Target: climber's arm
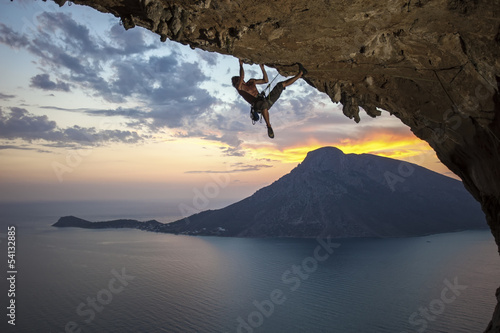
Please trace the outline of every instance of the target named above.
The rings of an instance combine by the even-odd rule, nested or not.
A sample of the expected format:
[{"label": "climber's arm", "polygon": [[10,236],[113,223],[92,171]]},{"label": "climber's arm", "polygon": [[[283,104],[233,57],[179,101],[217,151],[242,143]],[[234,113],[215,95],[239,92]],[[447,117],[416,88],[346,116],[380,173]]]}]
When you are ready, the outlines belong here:
[{"label": "climber's arm", "polygon": [[260,64],[260,68],[261,68],[263,74],[263,78],[258,80],[255,80],[255,84],[263,84],[268,83],[268,77],[264,67],[264,65]]}]

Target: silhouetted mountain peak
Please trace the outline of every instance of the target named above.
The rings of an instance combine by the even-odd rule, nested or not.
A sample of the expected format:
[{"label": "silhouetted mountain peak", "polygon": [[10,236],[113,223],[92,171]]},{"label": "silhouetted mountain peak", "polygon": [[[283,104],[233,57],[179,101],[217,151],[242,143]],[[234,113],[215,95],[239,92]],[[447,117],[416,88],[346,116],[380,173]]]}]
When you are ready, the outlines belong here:
[{"label": "silhouetted mountain peak", "polygon": [[225,230],[223,234],[229,236],[264,237],[272,236],[295,237],[312,237],[330,235],[337,237],[399,237],[484,227],[484,220],[478,204],[465,190],[461,182],[408,162],[369,154],[344,154],[339,148],[325,147],[309,152],[302,162],[288,174],[243,200],[220,210],[203,212],[189,217],[189,224],[182,220],[172,224],[172,231],[191,234],[205,234],[206,230]]},{"label": "silhouetted mountain peak", "polygon": [[323,147],[307,153],[306,157],[303,162],[299,164],[298,168],[305,168],[308,170],[320,171],[327,170],[335,170],[340,171],[345,168],[346,156],[341,150],[335,147]]}]

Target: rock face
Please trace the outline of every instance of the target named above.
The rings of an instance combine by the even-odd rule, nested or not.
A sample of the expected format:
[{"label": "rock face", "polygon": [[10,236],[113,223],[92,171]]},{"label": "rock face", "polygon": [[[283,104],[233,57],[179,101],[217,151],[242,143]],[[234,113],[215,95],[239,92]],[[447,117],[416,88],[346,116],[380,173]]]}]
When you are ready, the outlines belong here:
[{"label": "rock face", "polygon": [[325,147],[308,153],[304,161],[289,173],[270,185],[257,191],[254,195],[222,209],[206,211],[167,225],[175,232],[194,235],[211,235],[215,229],[223,236],[253,237],[334,237],[338,238],[357,237],[395,237],[420,236],[429,234],[462,230],[487,228],[479,205],[464,188],[461,182],[413,164],[369,154],[344,154],[337,148]]},{"label": "rock face", "polygon": [[[282,0],[76,0],[73,3],[91,6],[102,12],[109,12],[121,18],[124,28],[128,29],[138,25],[157,33],[162,40],[170,39],[198,48],[236,56],[249,62],[260,63],[277,68],[283,74],[290,74],[295,70],[294,63],[301,62],[310,72],[306,79],[308,83],[329,95],[334,102],[342,102],[345,116],[358,121],[360,107],[372,117],[379,115],[379,108],[389,111],[411,128],[415,135],[429,143],[437,153],[440,160],[462,179],[467,189],[481,204],[488,223],[500,248],[500,8],[498,0],[351,0],[312,0],[306,1]],[[498,319],[489,331],[500,331]],[[53,0],[62,6],[66,0]]]}]

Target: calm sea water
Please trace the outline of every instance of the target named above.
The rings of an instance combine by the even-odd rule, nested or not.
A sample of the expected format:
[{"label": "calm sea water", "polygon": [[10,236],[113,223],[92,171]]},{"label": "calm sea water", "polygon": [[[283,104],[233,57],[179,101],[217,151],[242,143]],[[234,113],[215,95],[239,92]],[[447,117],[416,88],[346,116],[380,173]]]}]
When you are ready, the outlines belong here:
[{"label": "calm sea water", "polygon": [[[5,237],[7,225],[17,225],[16,327],[7,325],[7,285],[4,280],[0,286],[3,312],[0,332],[309,332],[482,332],[486,326],[496,303],[494,293],[500,282],[500,261],[490,231],[473,231],[402,239],[337,239],[331,247],[312,239],[249,239],[179,236],[130,230],[55,229],[49,226],[58,219],[61,211],[18,209],[8,214],[3,209],[0,230]],[[6,239],[0,238],[1,254],[6,259]],[[103,210],[97,219],[107,217]]]}]

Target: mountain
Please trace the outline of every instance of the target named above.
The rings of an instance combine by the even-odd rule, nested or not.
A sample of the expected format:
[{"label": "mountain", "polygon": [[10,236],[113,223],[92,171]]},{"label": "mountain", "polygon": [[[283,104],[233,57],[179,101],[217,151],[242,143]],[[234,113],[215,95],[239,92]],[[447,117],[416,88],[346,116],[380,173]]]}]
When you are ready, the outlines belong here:
[{"label": "mountain", "polygon": [[460,181],[447,177],[411,163],[368,154],[345,154],[335,147],[324,147],[308,153],[304,161],[289,173],[270,185],[257,191],[254,195],[222,209],[205,211],[166,225],[162,231],[198,235],[216,235],[247,237],[312,237],[321,236],[342,237],[395,237],[414,236],[470,229],[487,228],[480,206],[465,189]]},{"label": "mountain", "polygon": [[396,237],[415,236],[472,229],[487,228],[480,206],[465,189],[461,182],[434,172],[414,164],[369,154],[345,154],[335,147],[324,147],[308,153],[304,161],[289,173],[270,185],[259,190],[252,196],[219,210],[208,210],[165,225],[155,220],[144,222],[133,220],[118,220],[102,222],[91,222],[72,216],[61,217],[53,226],[58,227],[74,227],[98,229],[105,228],[131,228],[159,232],[194,235],[208,235],[242,237]]}]

